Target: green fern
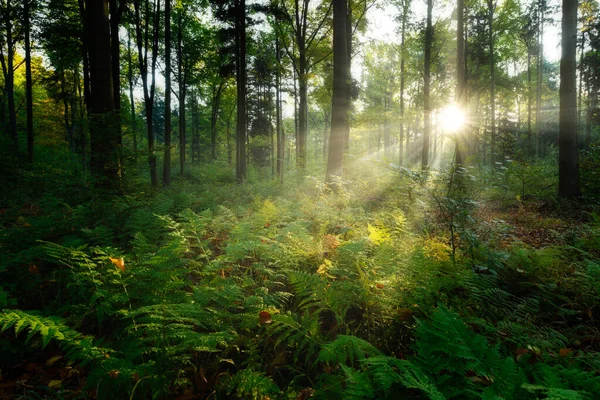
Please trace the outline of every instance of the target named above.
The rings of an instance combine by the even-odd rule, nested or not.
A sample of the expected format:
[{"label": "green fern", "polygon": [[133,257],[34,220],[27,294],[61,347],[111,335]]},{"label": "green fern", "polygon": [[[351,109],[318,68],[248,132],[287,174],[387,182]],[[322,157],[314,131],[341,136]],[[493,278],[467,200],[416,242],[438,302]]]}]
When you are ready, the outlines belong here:
[{"label": "green fern", "polygon": [[339,335],[334,341],[323,345],[316,361],[335,365],[338,364],[352,366],[367,359],[370,356],[377,356],[382,355],[380,351],[372,345],[366,341],[354,336]]},{"label": "green fern", "polygon": [[245,369],[237,372],[233,377],[229,385],[228,394],[230,395],[235,392],[237,398],[249,398],[253,400],[267,400],[271,396],[280,394],[280,390],[273,380],[261,373],[254,371],[251,369]]}]

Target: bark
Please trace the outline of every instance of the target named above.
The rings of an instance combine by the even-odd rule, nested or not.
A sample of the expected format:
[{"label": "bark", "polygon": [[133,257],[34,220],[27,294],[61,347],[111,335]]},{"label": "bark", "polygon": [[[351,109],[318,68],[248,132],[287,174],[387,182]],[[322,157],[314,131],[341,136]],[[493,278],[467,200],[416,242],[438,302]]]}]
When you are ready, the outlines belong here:
[{"label": "bark", "polygon": [[430,93],[431,69],[431,54],[433,38],[432,13],[433,0],[427,0],[427,20],[425,40],[424,67],[424,126],[422,152],[422,167],[426,169],[429,165],[429,153],[431,129],[431,116]]},{"label": "bark", "polygon": [[91,93],[90,100],[90,129],[91,163],[92,172],[96,174],[100,186],[107,189],[116,188],[119,182],[120,174],[119,160],[116,156],[118,145],[118,134],[115,119],[115,108],[113,92],[113,80],[111,62],[111,50],[107,0],[85,0],[88,53],[89,57]]},{"label": "bark", "polygon": [[[160,0],[157,0],[153,7],[154,16],[152,38],[152,43],[150,43],[150,17],[151,17],[149,0],[134,0],[135,19],[136,39],[138,51],[138,58],[144,96],[148,151],[148,161],[151,178],[151,186],[158,186],[158,180],[156,162],[156,157],[154,150],[153,113],[155,90],[155,76],[158,51],[159,28],[160,18]],[[141,1],[144,1],[146,21],[142,22],[140,13]],[[148,60],[149,46],[152,46],[152,56],[150,66]],[[151,71],[151,79],[150,86],[148,86],[148,75]]]},{"label": "bark", "polygon": [[[457,81],[455,99],[456,104],[462,111],[466,113],[466,86],[465,51],[464,28],[464,0],[457,0]],[[463,136],[463,132],[456,132],[455,164],[460,165],[464,164],[464,157],[466,149],[465,143],[465,139]]]},{"label": "bark", "polygon": [[403,11],[401,26],[401,54],[400,77],[400,127],[399,150],[399,165],[404,166],[404,148],[403,144],[405,125],[405,106],[404,97],[406,76],[405,65],[405,60],[406,46],[405,42],[406,36],[406,23],[407,23],[409,0],[404,0],[403,7]]},{"label": "bark", "polygon": [[541,99],[543,80],[543,43],[544,21],[544,6],[542,3],[538,12],[540,13],[540,21],[539,19],[540,29],[538,35],[538,53],[537,76],[536,99],[536,133],[535,137],[536,143],[535,151],[536,157],[540,157],[541,151],[540,145],[541,143],[541,127],[542,123],[541,118],[541,105],[542,99]]},{"label": "bark", "polygon": [[581,196],[579,174],[577,116],[576,89],[576,52],[577,30],[577,2],[570,0],[562,0],[562,55],[560,63],[560,87],[559,91],[560,103],[559,126],[559,178],[558,193],[560,197],[569,198]]},{"label": "bark", "polygon": [[283,183],[284,175],[284,144],[282,135],[281,124],[282,111],[281,108],[281,52],[278,36],[276,39],[276,59],[277,63],[276,78],[276,143],[277,150],[276,151],[276,171],[281,183]]},{"label": "bark", "polygon": [[25,39],[25,54],[26,76],[26,102],[27,124],[27,156],[29,163],[33,162],[34,156],[34,139],[33,116],[33,89],[31,65],[31,48],[30,33],[31,29],[30,18],[31,18],[30,11],[30,0],[24,0],[24,17]]},{"label": "bark", "polygon": [[119,151],[122,144],[121,119],[120,109],[121,111],[120,96],[121,92],[120,73],[120,51],[119,28],[120,23],[125,4],[125,0],[121,0],[119,4],[117,4],[118,0],[109,0],[110,20],[111,57],[113,82],[113,92],[115,111],[115,115],[116,121],[115,125],[118,133]]},{"label": "bark", "polygon": [[133,93],[134,80],[133,79],[133,68],[131,42],[131,36],[129,31],[128,33],[128,40],[127,44],[128,48],[128,72],[127,76],[129,85],[129,89],[131,120],[132,128],[133,148],[134,158],[137,154],[137,126],[135,108],[135,101]]},{"label": "bark", "polygon": [[169,186],[171,181],[171,98],[171,17],[171,0],[165,0],[165,35],[164,39],[165,47],[165,120],[163,170],[163,186]]},{"label": "bark", "polygon": [[14,92],[14,64],[15,44],[13,36],[12,14],[12,7],[11,0],[6,0],[5,7],[5,13],[4,17],[5,21],[5,40],[7,51],[7,55],[1,54],[0,55],[3,59],[6,55],[6,64],[3,68],[7,98],[8,112],[8,133],[13,145],[13,152],[19,153],[17,126],[16,121],[16,112]]},{"label": "bark", "polygon": [[495,49],[493,25],[494,14],[496,6],[495,1],[491,0],[488,0],[488,28],[489,30],[488,35],[490,54],[490,163],[493,167],[496,159],[496,113],[495,90],[496,82],[494,49]]},{"label": "bark", "polygon": [[187,83],[187,72],[183,66],[183,55],[182,34],[183,30],[182,13],[180,10],[178,21],[178,45],[177,49],[178,57],[179,90],[179,134],[180,166],[180,176],[184,177],[184,172],[186,156],[186,105]]},{"label": "bark", "polygon": [[220,105],[221,94],[224,87],[224,80],[222,80],[215,86],[213,86],[212,102],[211,109],[211,158],[216,161],[216,145],[217,131],[218,113]]},{"label": "bark", "polygon": [[329,145],[329,151],[325,183],[336,189],[336,179],[341,177],[343,169],[344,142],[345,126],[347,122],[347,113],[348,109],[347,98],[348,83],[347,68],[348,57],[347,52],[347,34],[346,25],[348,9],[346,0],[333,0],[333,80],[332,113],[331,131]]},{"label": "bark", "polygon": [[237,0],[236,5],[236,45],[237,55],[236,60],[237,74],[237,117],[236,136],[237,140],[236,155],[236,179],[239,184],[245,182],[247,171],[246,138],[246,123],[247,119],[246,112],[246,24],[245,18],[246,16],[246,5],[245,0]]}]

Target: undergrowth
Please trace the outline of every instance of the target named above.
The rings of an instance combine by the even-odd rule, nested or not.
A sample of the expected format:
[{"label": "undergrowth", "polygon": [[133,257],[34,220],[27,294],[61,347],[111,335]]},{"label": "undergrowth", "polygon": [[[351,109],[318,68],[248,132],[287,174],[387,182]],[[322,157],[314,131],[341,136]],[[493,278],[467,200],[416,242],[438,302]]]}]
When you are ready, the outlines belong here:
[{"label": "undergrowth", "polygon": [[[566,232],[557,232],[556,244],[535,248],[522,242],[509,218],[488,220],[476,211],[495,193],[518,208],[527,200],[518,186],[540,172],[525,165],[509,165],[501,177],[466,169],[421,173],[398,167],[377,170],[346,181],[335,195],[314,177],[301,184],[264,181],[237,186],[226,179],[213,184],[204,184],[206,171],[192,170],[190,178],[154,194],[131,183],[122,197],[105,198],[91,192],[87,197],[65,186],[39,194],[27,192],[27,202],[17,201],[16,195],[2,204],[0,311],[0,379],[22,383],[6,386],[21,398],[127,398],[354,399],[594,399],[600,392],[597,319],[600,308],[599,217],[581,226],[581,235],[571,240]],[[31,377],[28,364],[21,361],[36,354],[42,358],[35,367],[42,377],[32,385],[23,376]]]}]

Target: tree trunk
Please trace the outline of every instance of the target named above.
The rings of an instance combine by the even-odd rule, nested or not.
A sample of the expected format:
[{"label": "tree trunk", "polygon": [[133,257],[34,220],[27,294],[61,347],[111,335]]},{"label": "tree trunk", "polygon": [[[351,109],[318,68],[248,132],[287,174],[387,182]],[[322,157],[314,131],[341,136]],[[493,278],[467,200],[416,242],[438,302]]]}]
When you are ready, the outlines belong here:
[{"label": "tree trunk", "polygon": [[347,0],[333,0],[333,80],[332,113],[331,131],[329,145],[329,151],[325,183],[336,189],[336,179],[341,177],[343,169],[344,142],[345,126],[347,122],[347,93],[348,87],[347,64],[348,60],[347,51],[347,34],[346,25],[348,8],[347,7]]},{"label": "tree trunk", "polygon": [[236,153],[236,179],[239,184],[245,182],[247,171],[246,148],[246,69],[246,5],[245,0],[236,0],[236,45],[237,55],[236,59],[237,63],[237,117],[236,136],[237,140]]},{"label": "tree trunk", "polygon": [[129,93],[131,110],[131,116],[133,147],[133,153],[135,158],[137,154],[137,129],[135,107],[135,101],[133,93],[133,88],[134,84],[133,77],[133,68],[131,44],[131,36],[128,30],[128,73]]},{"label": "tree trunk", "polygon": [[[158,186],[158,181],[156,161],[156,157],[154,150],[153,113],[155,90],[155,79],[156,65],[158,53],[158,47],[160,16],[160,0],[157,0],[153,7],[153,14],[154,16],[152,38],[152,58],[150,67],[148,64],[148,54],[150,43],[150,17],[151,17],[149,0],[136,0],[134,2],[136,38],[138,50],[138,58],[144,95],[145,113],[146,120],[148,155],[148,161],[151,178],[151,186]],[[140,1],[144,1],[145,9],[145,16],[146,20],[142,22],[140,14]],[[152,75],[150,87],[148,85],[148,80],[149,66]],[[144,28],[143,34],[141,29]]]},{"label": "tree trunk", "polygon": [[408,0],[404,0],[403,4],[401,28],[401,54],[400,77],[400,127],[399,150],[399,165],[404,166],[404,145],[403,145],[405,125],[405,105],[404,98],[406,74],[405,68],[406,48],[405,40],[406,38],[406,26],[410,1]]},{"label": "tree trunk", "polygon": [[115,109],[113,91],[113,82],[111,58],[110,32],[108,14],[108,0],[85,0],[88,53],[89,57],[91,93],[90,100],[90,116],[91,164],[92,172],[97,175],[99,186],[109,189],[117,187],[120,177],[119,160],[117,156],[118,142],[118,135],[115,117]]},{"label": "tree trunk", "polygon": [[299,66],[298,79],[299,98],[298,117],[298,150],[297,165],[300,171],[304,171],[306,167],[308,128],[307,124],[308,114],[308,107],[307,103],[308,99],[307,92],[307,79],[306,56],[304,37],[298,37]]},{"label": "tree trunk", "polygon": [[276,171],[281,183],[283,183],[284,175],[284,145],[281,128],[281,119],[282,115],[281,108],[281,51],[279,41],[279,37],[276,37],[276,59],[277,63],[276,78],[276,136],[277,147],[276,162]]},{"label": "tree trunk", "polygon": [[164,40],[165,46],[165,122],[164,145],[163,181],[163,186],[169,186],[171,181],[171,119],[171,35],[171,0],[165,0],[165,36]]},{"label": "tree trunk", "polygon": [[429,153],[431,129],[431,116],[430,93],[431,69],[431,54],[433,39],[432,12],[433,4],[433,0],[427,0],[427,20],[425,40],[424,65],[424,126],[422,152],[422,167],[426,169],[429,165]]},{"label": "tree trunk", "polygon": [[541,118],[541,105],[542,99],[541,99],[543,80],[543,43],[544,21],[544,5],[540,3],[538,11],[540,15],[539,19],[540,29],[538,36],[538,54],[537,77],[536,100],[536,136],[535,134],[536,145],[535,149],[536,153],[536,157],[540,157],[541,153],[540,142],[541,144],[541,127],[542,123]]},{"label": "tree trunk", "polygon": [[24,0],[24,17],[25,39],[25,52],[26,74],[26,101],[27,123],[27,155],[29,163],[33,162],[34,156],[34,140],[33,117],[33,102],[32,95],[33,89],[31,65],[31,50],[30,33],[31,29],[30,0]]},{"label": "tree trunk", "polygon": [[115,128],[118,134],[119,150],[119,155],[121,152],[122,141],[121,122],[121,112],[120,96],[121,92],[120,73],[120,51],[119,28],[122,13],[124,8],[125,0],[121,0],[120,7],[117,3],[118,0],[109,0],[110,14],[110,27],[111,49],[112,74],[113,78],[113,92],[115,111],[115,120],[116,118]]},{"label": "tree trunk", "polygon": [[493,0],[488,0],[488,27],[489,31],[488,35],[490,52],[490,163],[493,167],[496,160],[496,116],[495,89],[496,83],[494,50],[495,46],[494,40],[493,21],[496,4]]},{"label": "tree trunk", "polygon": [[581,196],[579,174],[577,116],[576,91],[576,52],[577,30],[577,2],[570,0],[562,0],[562,55],[560,63],[560,87],[559,91],[560,101],[559,128],[559,178],[558,193],[560,197],[569,198]]},{"label": "tree trunk", "polygon": [[178,21],[178,44],[177,48],[178,58],[179,90],[179,135],[180,167],[180,176],[184,178],[184,172],[186,156],[186,105],[187,83],[187,72],[183,66],[184,61],[183,58],[182,35],[183,29],[182,16],[182,12],[180,9]]},{"label": "tree trunk", "polygon": [[[465,49],[464,26],[464,0],[457,0],[457,80],[455,98],[456,105],[462,112],[466,114],[466,88]],[[460,165],[464,164],[464,157],[466,150],[466,139],[464,136],[464,129],[461,127],[459,132],[456,133],[455,165]]]},{"label": "tree trunk", "polygon": [[5,86],[7,94],[8,116],[9,122],[8,131],[9,137],[12,142],[14,152],[18,154],[19,150],[17,127],[16,120],[16,112],[14,92],[14,65],[15,43],[13,39],[13,28],[11,19],[13,15],[11,0],[6,0],[5,7],[5,24],[6,34],[5,41],[7,50],[6,59],[6,67],[4,72],[5,82]]}]

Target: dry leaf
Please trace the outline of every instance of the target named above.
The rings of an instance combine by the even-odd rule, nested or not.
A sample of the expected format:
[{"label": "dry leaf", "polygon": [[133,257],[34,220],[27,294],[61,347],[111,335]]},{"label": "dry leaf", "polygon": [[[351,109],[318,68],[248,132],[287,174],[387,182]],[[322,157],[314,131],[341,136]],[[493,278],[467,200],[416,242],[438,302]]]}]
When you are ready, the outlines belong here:
[{"label": "dry leaf", "polygon": [[266,311],[263,311],[259,313],[259,320],[261,325],[264,324],[268,324],[272,323],[272,318],[270,313]]},{"label": "dry leaf", "polygon": [[109,372],[109,376],[114,379],[115,379],[119,376],[120,372],[121,371],[114,369],[116,370],[113,370]]},{"label": "dry leaf", "polygon": [[125,272],[125,268],[124,259],[123,257],[119,258],[117,258],[109,257],[111,261],[121,272]]},{"label": "dry leaf", "polygon": [[569,356],[569,354],[574,350],[570,348],[563,348],[561,349],[560,349],[558,354],[559,354],[560,357],[565,357]]},{"label": "dry leaf", "polygon": [[377,283],[376,286],[376,288],[381,289],[385,288],[384,287],[384,285],[380,283]]},{"label": "dry leaf", "polygon": [[63,358],[63,356],[59,355],[55,356],[54,356],[47,360],[45,365],[47,366],[51,366],[57,362],[59,360]]},{"label": "dry leaf", "polygon": [[62,380],[52,380],[48,383],[48,387],[54,389],[60,389],[62,384]]},{"label": "dry leaf", "polygon": [[33,264],[29,266],[29,273],[32,274],[40,274],[39,269],[35,264],[34,266]]}]

